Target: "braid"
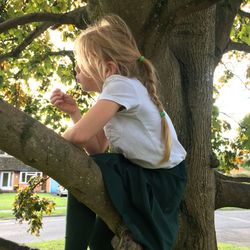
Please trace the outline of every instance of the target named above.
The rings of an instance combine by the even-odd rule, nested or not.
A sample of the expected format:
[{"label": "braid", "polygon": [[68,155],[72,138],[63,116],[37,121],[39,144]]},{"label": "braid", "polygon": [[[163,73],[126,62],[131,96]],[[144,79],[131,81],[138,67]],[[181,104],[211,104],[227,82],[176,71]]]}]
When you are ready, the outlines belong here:
[{"label": "braid", "polygon": [[[144,84],[147,89],[153,103],[158,107],[159,113],[160,113],[164,112],[164,108],[162,103],[156,92],[156,84],[157,80],[156,73],[154,67],[149,60],[145,59],[143,61],[147,75],[146,79],[144,82]],[[164,154],[162,159],[160,162],[160,164],[164,162],[169,160],[170,156],[171,142],[172,142],[171,138],[170,131],[165,115],[161,116],[161,134],[162,140],[165,145]]]},{"label": "braid", "polygon": [[104,82],[107,76],[106,69],[107,71],[107,61],[112,61],[117,66],[118,74],[131,78],[135,77],[141,81],[145,86],[154,104],[158,107],[161,118],[162,135],[161,135],[163,143],[165,144],[164,155],[160,163],[162,163],[168,160],[170,156],[171,140],[170,131],[166,119],[163,106],[156,92],[156,82],[158,81],[155,69],[151,62],[142,56],[141,55],[131,31],[124,21],[118,15],[109,15],[106,16],[95,24],[83,31],[76,41],[75,46],[76,56],[77,62],[81,70],[84,70],[90,77],[94,79],[96,83],[101,84]]}]

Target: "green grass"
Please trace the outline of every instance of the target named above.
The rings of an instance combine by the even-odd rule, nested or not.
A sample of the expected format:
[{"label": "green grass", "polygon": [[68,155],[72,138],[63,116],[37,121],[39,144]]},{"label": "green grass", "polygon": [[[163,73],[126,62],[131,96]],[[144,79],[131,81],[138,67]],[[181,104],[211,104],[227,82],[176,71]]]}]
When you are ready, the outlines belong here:
[{"label": "green grass", "polygon": [[37,248],[41,250],[64,250],[64,240],[53,240],[49,241],[46,241],[34,243],[25,244],[28,246]]},{"label": "green grass", "polygon": [[0,209],[0,219],[9,219],[14,218],[14,214],[13,216],[12,211],[8,212],[10,211],[6,211],[2,212]]},{"label": "green grass", "polygon": [[250,166],[245,166],[244,168],[245,170],[250,172]]},{"label": "green grass", "polygon": [[[13,211],[1,211],[0,209],[0,219],[7,219],[14,218],[14,216],[12,212]],[[50,216],[53,216],[66,215],[66,207],[62,207],[62,208],[54,210],[51,214]],[[48,216],[46,215],[44,214],[44,216]]]},{"label": "green grass", "polygon": [[[30,243],[26,245],[29,245],[27,246],[39,248],[41,250],[64,250],[64,240],[54,240],[52,241],[46,241],[34,243]],[[229,244],[219,243],[218,246],[218,250],[250,250],[250,248],[246,247],[242,247],[234,245]]]},{"label": "green grass", "polygon": [[224,211],[231,210],[229,211],[236,210],[245,210],[247,209],[243,209],[235,207],[224,207],[219,209],[216,211],[220,210]]},{"label": "green grass", "polygon": [[[14,216],[12,213],[12,207],[16,193],[1,193],[0,195],[0,219],[5,218],[14,218]],[[66,213],[67,197],[59,197],[51,194],[39,193],[38,195],[41,197],[45,197],[55,202],[56,206],[56,209],[53,211],[51,215],[65,215]],[[2,210],[11,210],[9,211],[1,211]]]},{"label": "green grass", "polygon": [[[16,193],[1,193],[0,196],[0,210],[5,210],[12,209],[12,205],[14,201],[14,199],[16,195]],[[49,200],[53,200],[56,204],[57,207],[62,207],[66,206],[67,202],[67,198],[65,197],[59,197],[51,194],[43,193],[41,193],[37,194],[41,197],[45,197],[51,199]]]},{"label": "green grass", "polygon": [[223,243],[219,243],[218,246],[218,250],[250,250],[250,248],[248,247],[243,247],[235,245],[227,244]]}]

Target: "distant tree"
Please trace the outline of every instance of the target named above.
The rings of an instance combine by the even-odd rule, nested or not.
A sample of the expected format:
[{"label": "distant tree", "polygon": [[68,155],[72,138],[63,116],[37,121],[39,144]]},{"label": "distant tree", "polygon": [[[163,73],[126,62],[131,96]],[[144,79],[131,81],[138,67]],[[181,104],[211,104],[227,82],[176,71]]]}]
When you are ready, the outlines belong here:
[{"label": "distant tree", "polygon": [[244,166],[250,166],[250,114],[247,114],[240,123],[240,127],[238,131],[237,142],[237,143],[239,146],[238,160],[241,165]]},{"label": "distant tree", "polygon": [[225,133],[225,132],[231,130],[231,125],[227,121],[219,119],[219,109],[218,107],[214,105],[213,107],[212,114],[212,126],[211,130],[212,130],[211,136],[212,148],[215,155],[218,160],[218,170],[223,171],[221,172],[229,173],[231,169],[237,168],[237,165],[235,161],[237,155],[237,151],[236,144],[234,141],[227,138],[222,134]]},{"label": "distant tree", "polygon": [[242,145],[243,149],[248,150],[250,150],[250,113],[246,115],[240,123],[239,136],[242,141]]}]

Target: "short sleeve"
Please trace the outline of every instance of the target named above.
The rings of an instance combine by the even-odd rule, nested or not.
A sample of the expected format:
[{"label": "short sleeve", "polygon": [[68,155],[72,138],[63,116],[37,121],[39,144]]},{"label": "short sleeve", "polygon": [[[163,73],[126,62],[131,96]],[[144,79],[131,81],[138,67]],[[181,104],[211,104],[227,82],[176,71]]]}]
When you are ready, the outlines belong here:
[{"label": "short sleeve", "polygon": [[133,82],[131,79],[121,76],[117,75],[113,75],[106,79],[106,80],[103,85],[103,88],[98,100],[104,99],[113,101],[125,107],[126,110],[130,110],[138,106],[139,104],[139,99],[136,92],[135,88],[132,86]]}]

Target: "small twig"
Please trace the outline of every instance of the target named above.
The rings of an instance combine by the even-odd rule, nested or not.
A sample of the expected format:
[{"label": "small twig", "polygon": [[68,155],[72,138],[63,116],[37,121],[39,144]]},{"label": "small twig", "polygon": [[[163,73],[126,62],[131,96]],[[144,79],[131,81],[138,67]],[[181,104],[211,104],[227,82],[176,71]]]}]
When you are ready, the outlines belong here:
[{"label": "small twig", "polygon": [[232,72],[233,75],[240,80],[240,81],[244,86],[246,89],[250,91],[250,90],[245,83],[240,77],[240,76],[236,74],[231,70],[227,67],[225,63],[221,61],[221,63],[225,68],[227,70],[231,72]]},{"label": "small twig", "polygon": [[246,128],[242,126],[241,126],[239,122],[234,119],[233,117],[229,115],[224,112],[219,112],[219,113],[224,115],[231,119],[232,120],[242,129]]},{"label": "small twig", "polygon": [[243,17],[250,18],[250,13],[248,12],[243,11],[240,9],[239,8],[238,14]]}]

